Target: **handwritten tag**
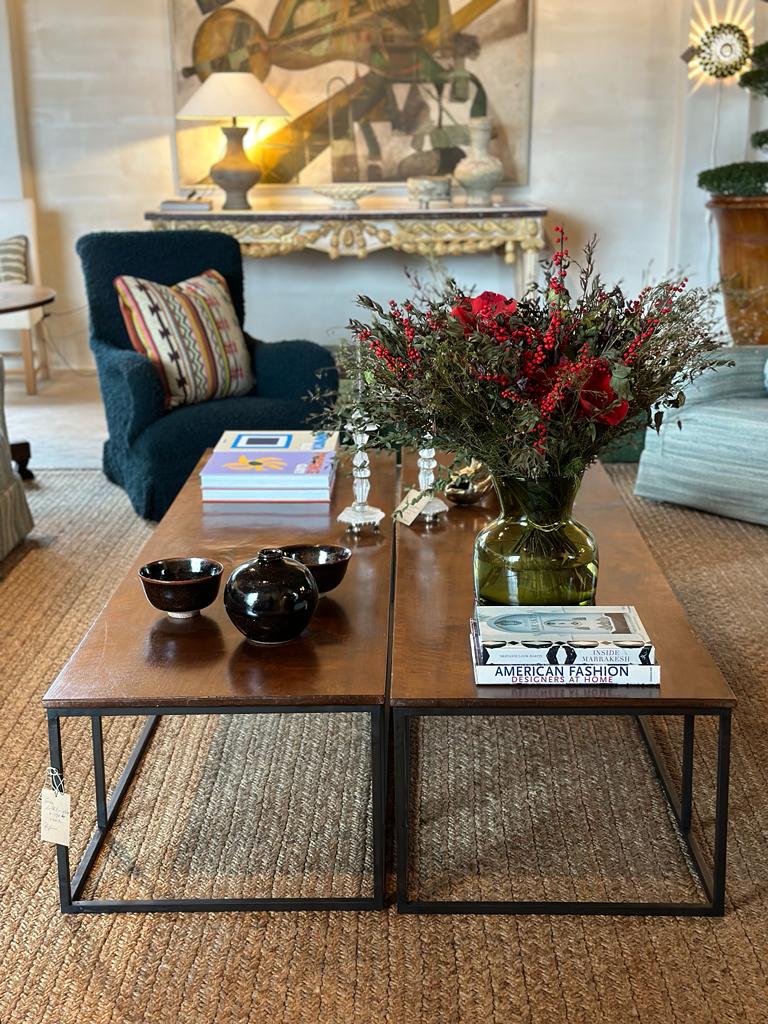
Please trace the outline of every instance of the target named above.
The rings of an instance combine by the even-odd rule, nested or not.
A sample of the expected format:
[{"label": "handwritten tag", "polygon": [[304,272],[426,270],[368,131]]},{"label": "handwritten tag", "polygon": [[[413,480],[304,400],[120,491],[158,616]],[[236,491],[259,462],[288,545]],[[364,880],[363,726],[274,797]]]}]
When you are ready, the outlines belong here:
[{"label": "handwritten tag", "polygon": [[68,847],[70,843],[70,807],[71,799],[69,794],[44,787],[41,792],[41,840],[47,842]]},{"label": "handwritten tag", "polygon": [[408,526],[412,525],[420,513],[430,500],[432,496],[430,492],[421,492],[416,489],[411,488],[395,510],[394,515],[397,520]]}]

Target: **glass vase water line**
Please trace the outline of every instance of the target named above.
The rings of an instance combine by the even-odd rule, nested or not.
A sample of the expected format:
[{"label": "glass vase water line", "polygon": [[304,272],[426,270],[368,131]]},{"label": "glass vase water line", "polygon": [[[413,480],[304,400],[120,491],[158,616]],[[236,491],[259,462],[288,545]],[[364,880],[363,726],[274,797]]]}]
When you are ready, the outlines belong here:
[{"label": "glass vase water line", "polygon": [[494,483],[501,507],[500,516],[481,531],[475,540],[474,561],[475,592],[478,603],[488,605],[594,605],[598,571],[598,552],[595,540],[587,528],[572,518],[573,503],[581,483],[581,478],[544,477],[536,480],[512,476],[494,476]]}]

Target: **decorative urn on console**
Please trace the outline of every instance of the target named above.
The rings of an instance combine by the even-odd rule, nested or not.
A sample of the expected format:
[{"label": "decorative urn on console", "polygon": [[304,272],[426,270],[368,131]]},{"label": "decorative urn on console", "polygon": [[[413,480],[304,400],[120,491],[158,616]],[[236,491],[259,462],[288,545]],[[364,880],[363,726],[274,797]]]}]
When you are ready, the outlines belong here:
[{"label": "decorative urn on console", "polygon": [[262,645],[276,645],[296,639],[308,625],[317,606],[319,594],[317,585],[309,569],[296,559],[288,557],[280,548],[266,548],[259,551],[256,558],[237,567],[228,578],[224,593],[224,604],[231,621],[250,643]]},{"label": "decorative urn on console", "polygon": [[470,119],[469,128],[471,144],[470,155],[459,162],[454,170],[454,177],[467,193],[467,206],[491,206],[492,191],[502,182],[503,168],[501,161],[489,152],[493,124],[489,117]]},{"label": "decorative urn on console", "polygon": [[[677,410],[684,404],[684,385],[711,367],[728,361],[716,323],[713,293],[688,287],[686,278],[675,278],[646,286],[637,297],[625,296],[619,286],[606,286],[594,269],[594,240],[586,245],[577,275],[569,275],[570,259],[563,230],[556,227],[557,247],[545,269],[545,282],[532,285],[520,299],[487,291],[473,297],[449,281],[443,294],[419,294],[419,303],[390,301],[387,308],[364,296],[358,302],[371,314],[369,323],[351,322],[355,340],[341,355],[343,363],[365,385],[354,398],[359,414],[381,424],[380,446],[428,447],[454,453],[454,465],[482,463],[491,477],[501,505],[500,515],[477,534],[474,556],[475,595],[479,605],[590,605],[595,601],[598,572],[597,541],[573,516],[573,507],[583,476],[607,446],[635,430],[638,415],[658,429],[667,410]],[[446,489],[450,495],[457,485],[455,472]],[[426,484],[418,483],[421,501],[427,496]],[[459,507],[448,514],[466,515]]]}]

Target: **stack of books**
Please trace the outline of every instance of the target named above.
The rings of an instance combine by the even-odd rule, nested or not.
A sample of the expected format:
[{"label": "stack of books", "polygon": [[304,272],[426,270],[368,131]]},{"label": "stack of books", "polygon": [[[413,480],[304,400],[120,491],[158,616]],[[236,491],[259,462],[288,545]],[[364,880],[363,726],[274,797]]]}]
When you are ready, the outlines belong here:
[{"label": "stack of books", "polygon": [[160,211],[169,213],[178,212],[206,212],[211,210],[213,206],[212,200],[203,198],[195,198],[173,197],[175,198],[164,200],[160,203]]},{"label": "stack of books", "polygon": [[633,606],[588,607],[574,606],[476,606],[474,618],[470,622],[471,648],[476,685],[611,685],[660,685],[660,668],[656,661],[655,649]]},{"label": "stack of books", "polygon": [[223,434],[200,474],[203,502],[267,502],[328,503],[331,499],[336,469],[337,432],[284,431],[228,431]]}]

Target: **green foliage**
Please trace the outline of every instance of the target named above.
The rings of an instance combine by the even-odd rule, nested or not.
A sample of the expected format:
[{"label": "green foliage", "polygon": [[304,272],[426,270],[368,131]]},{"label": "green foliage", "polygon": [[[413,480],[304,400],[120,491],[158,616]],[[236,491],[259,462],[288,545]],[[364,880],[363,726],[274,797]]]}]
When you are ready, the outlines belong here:
[{"label": "green foliage", "polygon": [[751,61],[754,68],[768,68],[768,42],[764,42],[754,47],[751,56]]},{"label": "green foliage", "polygon": [[743,73],[739,79],[739,85],[746,89],[754,95],[764,96],[768,96],[768,67],[755,67]]},{"label": "green foliage", "polygon": [[739,85],[755,95],[768,96],[768,42],[764,42],[753,49],[751,56],[752,67],[741,75],[739,79]]},{"label": "green foliage", "polygon": [[733,163],[701,172],[698,178],[698,186],[713,195],[754,196],[766,194],[768,190],[768,162],[753,161]]},{"label": "green foliage", "polygon": [[[768,194],[768,163],[756,162],[737,162],[701,172],[698,179],[699,186],[713,195],[749,197]],[[751,55],[752,67],[740,76],[739,85],[755,95],[768,97],[768,42],[764,42],[754,48]],[[751,144],[756,149],[768,149],[768,130],[754,132],[751,138]]]}]

